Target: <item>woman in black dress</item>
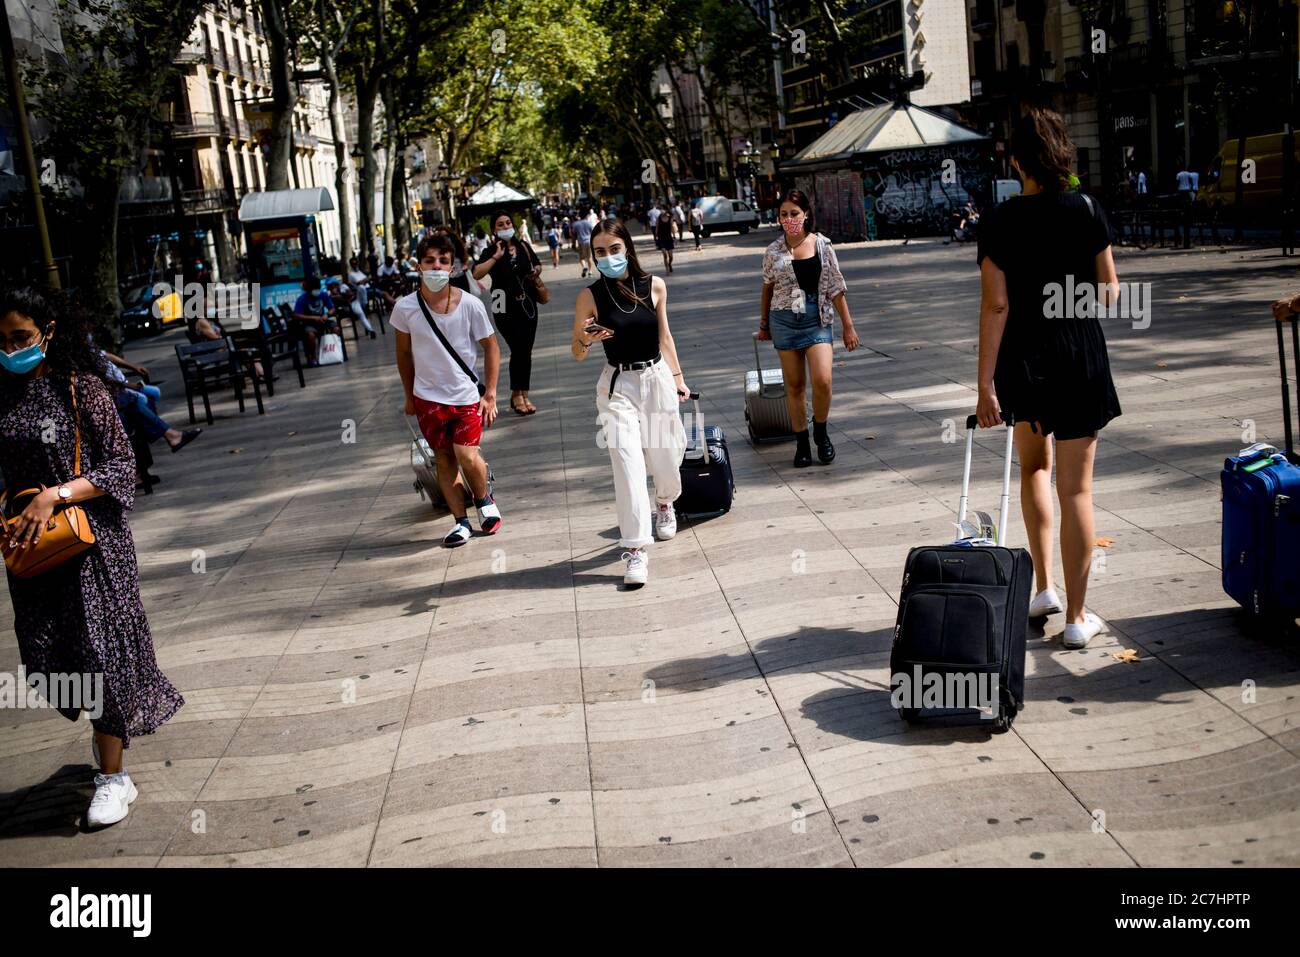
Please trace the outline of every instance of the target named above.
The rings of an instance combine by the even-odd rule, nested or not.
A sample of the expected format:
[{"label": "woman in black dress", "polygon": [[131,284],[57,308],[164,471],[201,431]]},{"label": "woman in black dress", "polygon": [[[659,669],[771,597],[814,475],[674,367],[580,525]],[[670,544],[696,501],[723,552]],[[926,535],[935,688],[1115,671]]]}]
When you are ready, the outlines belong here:
[{"label": "woman in black dress", "polygon": [[519,238],[510,214],[501,210],[492,217],[494,236],[473,269],[474,278],[481,280],[488,276],[493,280],[490,297],[493,320],[511,350],[509,366],[512,410],[518,415],[530,415],[538,411],[528,398],[530,384],[532,353],[538,323],[538,306],[527,277],[540,275],[540,261],[528,243]]},{"label": "woman in black dress", "polygon": [[657,222],[655,231],[656,243],[662,254],[664,265],[670,274],[673,270],[673,260],[675,244],[674,232],[675,224],[670,207],[662,212]]},{"label": "woman in black dress", "polygon": [[979,241],[982,288],[979,347],[978,423],[985,428],[998,424],[1002,410],[1012,414],[1021,469],[1021,505],[1037,580],[1037,593],[1030,604],[1030,617],[1044,617],[1063,609],[1052,583],[1053,506],[1051,496],[1052,460],[1056,459],[1058,496],[1061,507],[1061,546],[1066,593],[1064,646],[1079,649],[1102,630],[1102,621],[1084,609],[1095,532],[1091,486],[1098,432],[1121,411],[1111,375],[1105,339],[1095,311],[1063,300],[1087,286],[1099,306],[1113,302],[1118,290],[1109,229],[1104,212],[1092,197],[1069,191],[1073,147],[1060,114],[1034,107],[1018,123],[1012,141],[1012,162],[1024,182],[1023,192],[982,218]]},{"label": "woman in black dress", "polygon": [[[0,294],[0,471],[9,494],[45,486],[37,497],[6,505],[6,518],[12,518],[6,548],[34,545],[53,511],[73,502],[83,508],[96,541],[88,550],[31,578],[7,576],[21,658],[27,675],[102,675],[102,696],[83,707],[91,713],[94,755],[100,771],[86,822],[95,827],[124,819],[138,792],[123,766],[123,751],[136,735],[150,734],[174,715],[185,700],[159,669],[140,593],[135,547],[125,512],[133,506],[136,477],[135,459],[110,394],[98,375],[87,337],[88,322],[63,296],[29,290]],[[67,718],[75,721],[83,708],[52,701]],[[81,472],[74,474],[75,445],[79,427]]]}]

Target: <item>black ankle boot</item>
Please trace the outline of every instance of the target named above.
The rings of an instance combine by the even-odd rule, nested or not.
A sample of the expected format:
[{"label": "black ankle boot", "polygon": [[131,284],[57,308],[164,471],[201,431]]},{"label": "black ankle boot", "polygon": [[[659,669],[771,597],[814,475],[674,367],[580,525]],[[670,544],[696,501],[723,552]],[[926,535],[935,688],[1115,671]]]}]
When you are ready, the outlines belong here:
[{"label": "black ankle boot", "polygon": [[835,457],[835,449],[828,436],[826,422],[818,422],[814,420],[813,427],[814,440],[817,445],[818,460],[824,465],[831,463]]},{"label": "black ankle boot", "polygon": [[797,468],[809,467],[812,463],[812,459],[809,440],[809,433],[806,429],[795,433],[797,445],[793,466]]}]

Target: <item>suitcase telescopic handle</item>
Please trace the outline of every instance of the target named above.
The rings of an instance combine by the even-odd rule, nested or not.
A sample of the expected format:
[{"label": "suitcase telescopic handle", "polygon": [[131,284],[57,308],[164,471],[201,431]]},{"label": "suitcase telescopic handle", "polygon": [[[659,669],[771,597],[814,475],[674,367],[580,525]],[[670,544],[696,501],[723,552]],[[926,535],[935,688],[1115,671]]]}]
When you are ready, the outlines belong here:
[{"label": "suitcase telescopic handle", "polygon": [[[1288,370],[1285,352],[1285,339],[1282,327],[1282,320],[1275,323],[1277,330],[1279,358],[1282,386],[1282,405],[1284,420],[1284,433],[1287,458],[1293,462],[1297,461],[1293,445],[1292,414],[1290,403]],[[1285,319],[1291,323],[1294,360],[1297,366],[1297,410],[1300,411],[1300,314],[1293,314]]]},{"label": "suitcase telescopic handle", "polygon": [[[998,522],[997,543],[1000,547],[1005,541],[1009,500],[1010,478],[1013,447],[1014,417],[1010,412],[1002,411],[1001,418],[1006,425],[1006,445]],[[967,416],[965,451],[961,495],[959,502],[959,522],[965,522],[968,505],[974,435],[978,424],[978,416],[974,414]]]},{"label": "suitcase telescopic handle", "polygon": [[756,368],[758,372],[760,393],[762,389],[762,374],[763,372],[761,362],[759,344],[759,335],[756,331],[753,335],[753,340]]},{"label": "suitcase telescopic handle", "polygon": [[700,403],[701,394],[697,392],[690,392],[689,397],[693,403],[693,415],[696,425],[696,430],[701,446],[703,457],[703,464],[707,465],[711,462],[704,427],[704,420]]}]

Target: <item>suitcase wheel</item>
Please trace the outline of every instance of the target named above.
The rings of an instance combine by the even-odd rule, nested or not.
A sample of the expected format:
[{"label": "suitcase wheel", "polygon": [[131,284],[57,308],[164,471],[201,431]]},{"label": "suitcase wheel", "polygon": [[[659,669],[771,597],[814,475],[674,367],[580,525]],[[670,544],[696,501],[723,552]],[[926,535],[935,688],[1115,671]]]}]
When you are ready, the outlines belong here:
[{"label": "suitcase wheel", "polygon": [[1004,710],[994,719],[993,726],[993,732],[997,734],[1005,733],[1010,730],[1014,716]]}]

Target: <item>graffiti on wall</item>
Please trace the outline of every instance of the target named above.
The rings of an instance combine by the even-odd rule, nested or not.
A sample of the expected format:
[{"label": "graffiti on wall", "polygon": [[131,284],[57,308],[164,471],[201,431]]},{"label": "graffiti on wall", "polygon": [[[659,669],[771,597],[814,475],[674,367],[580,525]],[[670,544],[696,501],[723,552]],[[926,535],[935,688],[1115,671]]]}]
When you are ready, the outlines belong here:
[{"label": "graffiti on wall", "polygon": [[898,150],[870,157],[862,175],[864,187],[864,205],[872,208],[872,231],[884,236],[930,234],[947,234],[950,222],[950,213],[972,198],[981,205],[988,193],[991,174],[984,161],[984,149],[974,145],[951,146]]}]

